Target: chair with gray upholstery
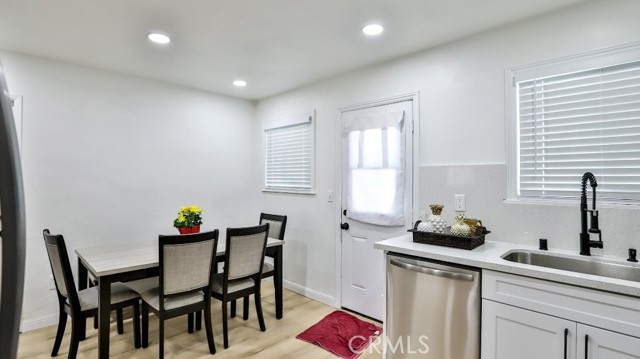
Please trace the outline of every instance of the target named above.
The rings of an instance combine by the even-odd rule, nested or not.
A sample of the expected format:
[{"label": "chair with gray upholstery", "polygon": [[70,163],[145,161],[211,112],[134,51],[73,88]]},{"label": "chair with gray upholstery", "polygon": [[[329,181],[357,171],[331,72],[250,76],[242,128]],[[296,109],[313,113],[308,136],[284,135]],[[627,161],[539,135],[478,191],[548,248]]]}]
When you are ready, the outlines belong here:
[{"label": "chair with gray upholstery", "polygon": [[[98,303],[98,287],[92,287],[77,292],[63,235],[52,235],[46,228],[43,233],[45,243],[54,278],[59,304],[59,320],[57,332],[51,356],[57,356],[64,333],[67,321],[67,315],[71,317],[72,328],[71,333],[71,340],[68,358],[76,358],[79,342],[85,338],[86,324],[86,319],[97,315]],[[123,307],[133,306],[134,310],[133,324],[134,328],[134,344],[135,348],[140,348],[139,303],[139,295],[121,283],[117,282],[112,284],[111,291],[111,310],[121,311]],[[123,331],[121,321],[118,325],[119,331]],[[121,313],[117,317],[121,319]]]},{"label": "chair with gray upholstery", "polygon": [[[273,239],[284,240],[284,236],[287,222],[287,215],[280,215],[261,213],[260,215],[259,224],[269,223],[269,230],[268,237]],[[274,265],[265,261],[263,265],[263,269],[262,278],[274,277],[275,271]],[[243,298],[243,319],[248,320],[249,304],[248,297]],[[232,301],[231,308],[231,317],[236,317],[236,306],[235,301]],[[274,254],[270,248],[267,248],[265,253],[266,257],[273,258]]]},{"label": "chair with gray upholstery", "polygon": [[256,310],[261,331],[266,331],[261,304],[261,280],[266,246],[269,230],[269,224],[243,228],[228,228],[226,234],[225,266],[224,273],[214,274],[211,296],[222,301],[223,328],[224,348],[228,348],[228,330],[227,303],[254,294]]},{"label": "chair with gray upholstery", "polygon": [[196,234],[159,236],[159,277],[150,278],[127,283],[128,286],[138,292],[143,301],[142,308],[142,344],[144,348],[148,347],[148,325],[149,309],[159,318],[159,357],[164,358],[164,320],[200,311],[205,311],[205,326],[210,354],[216,353],[211,319],[210,296],[219,231],[217,230]]},{"label": "chair with gray upholstery", "polygon": [[[262,224],[269,223],[269,233],[267,237],[282,240],[284,240],[285,231],[287,222],[287,215],[278,215],[263,213],[261,213],[259,223]],[[270,277],[274,275],[274,266],[266,261],[264,264],[262,278]],[[268,249],[265,256],[273,258],[273,254],[271,254]]]}]

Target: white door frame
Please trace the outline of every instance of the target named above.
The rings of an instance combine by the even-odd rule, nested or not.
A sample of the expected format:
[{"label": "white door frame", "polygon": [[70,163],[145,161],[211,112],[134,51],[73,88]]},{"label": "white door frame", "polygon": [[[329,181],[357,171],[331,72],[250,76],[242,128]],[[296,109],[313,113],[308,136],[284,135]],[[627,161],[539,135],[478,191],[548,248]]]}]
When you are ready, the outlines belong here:
[{"label": "white door frame", "polygon": [[[342,220],[342,163],[343,157],[342,153],[343,149],[342,132],[342,114],[346,112],[405,101],[412,100],[413,116],[412,141],[413,145],[412,154],[413,173],[412,184],[413,201],[412,212],[412,223],[416,221],[419,214],[418,191],[418,184],[420,144],[420,133],[419,129],[420,119],[420,112],[419,91],[377,100],[368,101],[339,108],[336,119],[336,164],[335,168],[336,174],[336,184],[335,182],[336,194],[334,199],[335,207],[335,218],[334,223],[336,255],[336,294],[334,307],[341,308],[342,288],[342,268],[341,264],[342,254],[342,231],[339,226]],[[410,124],[406,124],[408,129]]]}]

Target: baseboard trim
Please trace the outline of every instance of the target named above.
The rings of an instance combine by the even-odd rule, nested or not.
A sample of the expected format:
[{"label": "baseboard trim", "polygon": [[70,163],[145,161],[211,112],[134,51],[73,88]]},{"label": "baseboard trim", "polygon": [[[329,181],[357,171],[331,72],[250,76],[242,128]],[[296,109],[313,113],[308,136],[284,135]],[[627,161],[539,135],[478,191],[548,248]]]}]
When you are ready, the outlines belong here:
[{"label": "baseboard trim", "polygon": [[46,327],[50,326],[57,325],[59,318],[57,313],[52,315],[44,316],[43,317],[24,320],[21,323],[20,328],[20,332],[26,332]]},{"label": "baseboard trim", "polygon": [[326,294],[306,287],[301,285],[287,280],[283,280],[283,286],[288,289],[299,294],[319,302],[330,306],[335,307],[336,300],[335,297]]}]

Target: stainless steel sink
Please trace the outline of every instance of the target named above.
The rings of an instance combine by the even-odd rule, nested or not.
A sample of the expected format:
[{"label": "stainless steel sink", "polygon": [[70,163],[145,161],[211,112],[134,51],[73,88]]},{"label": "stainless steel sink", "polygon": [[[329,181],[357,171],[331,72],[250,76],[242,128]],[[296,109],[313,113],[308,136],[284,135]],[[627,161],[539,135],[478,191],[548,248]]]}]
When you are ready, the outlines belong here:
[{"label": "stainless steel sink", "polygon": [[590,257],[581,258],[577,257],[569,257],[537,252],[524,250],[517,250],[505,253],[502,258],[508,261],[513,262],[580,273],[640,282],[640,267],[622,262],[609,261]]}]

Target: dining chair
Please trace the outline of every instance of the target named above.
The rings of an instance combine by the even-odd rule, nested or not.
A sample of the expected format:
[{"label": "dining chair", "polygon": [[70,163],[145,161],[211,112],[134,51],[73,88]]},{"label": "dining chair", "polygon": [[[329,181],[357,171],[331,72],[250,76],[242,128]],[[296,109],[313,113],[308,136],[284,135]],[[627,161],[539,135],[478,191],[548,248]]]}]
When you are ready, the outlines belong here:
[{"label": "dining chair", "polygon": [[[71,340],[68,358],[76,358],[79,342],[86,337],[86,319],[98,315],[98,287],[91,287],[77,292],[63,235],[52,235],[49,230],[45,228],[43,235],[53,275],[59,303],[59,322],[51,356],[57,356],[67,323],[67,314],[71,319],[72,326],[71,335]],[[121,283],[117,282],[111,285],[111,310],[121,310],[126,307],[133,306],[134,312],[133,322],[134,330],[134,344],[135,348],[140,348],[139,295]],[[123,329],[119,323],[119,329]],[[118,314],[119,319],[123,318]]]},{"label": "dining chair", "polygon": [[[268,237],[281,240],[284,240],[284,236],[287,222],[287,215],[280,215],[261,213],[260,215],[259,224],[269,223],[269,230]],[[263,269],[262,278],[274,277],[275,271],[274,265],[265,261],[263,265]],[[243,300],[243,319],[248,321],[249,305],[249,298],[245,297]],[[236,317],[236,302],[232,300],[231,307],[231,317]],[[273,254],[267,249],[265,256],[273,258]]]},{"label": "dining chair", "polygon": [[224,348],[228,348],[228,328],[227,303],[254,294],[256,310],[259,322],[260,330],[264,332],[266,328],[264,321],[261,304],[261,280],[266,246],[269,230],[269,223],[262,225],[244,228],[227,228],[226,234],[225,267],[223,273],[214,274],[211,293],[213,297],[222,301],[222,309]]},{"label": "dining chair", "polygon": [[159,319],[159,357],[164,358],[164,322],[168,319],[200,311],[205,311],[205,326],[210,354],[216,353],[211,318],[211,298],[209,294],[211,291],[214,265],[219,233],[217,229],[211,232],[185,235],[159,235],[159,276],[132,282],[127,282],[127,286],[137,291],[142,299],[142,348],[148,348],[148,337],[149,311],[153,312]]}]

